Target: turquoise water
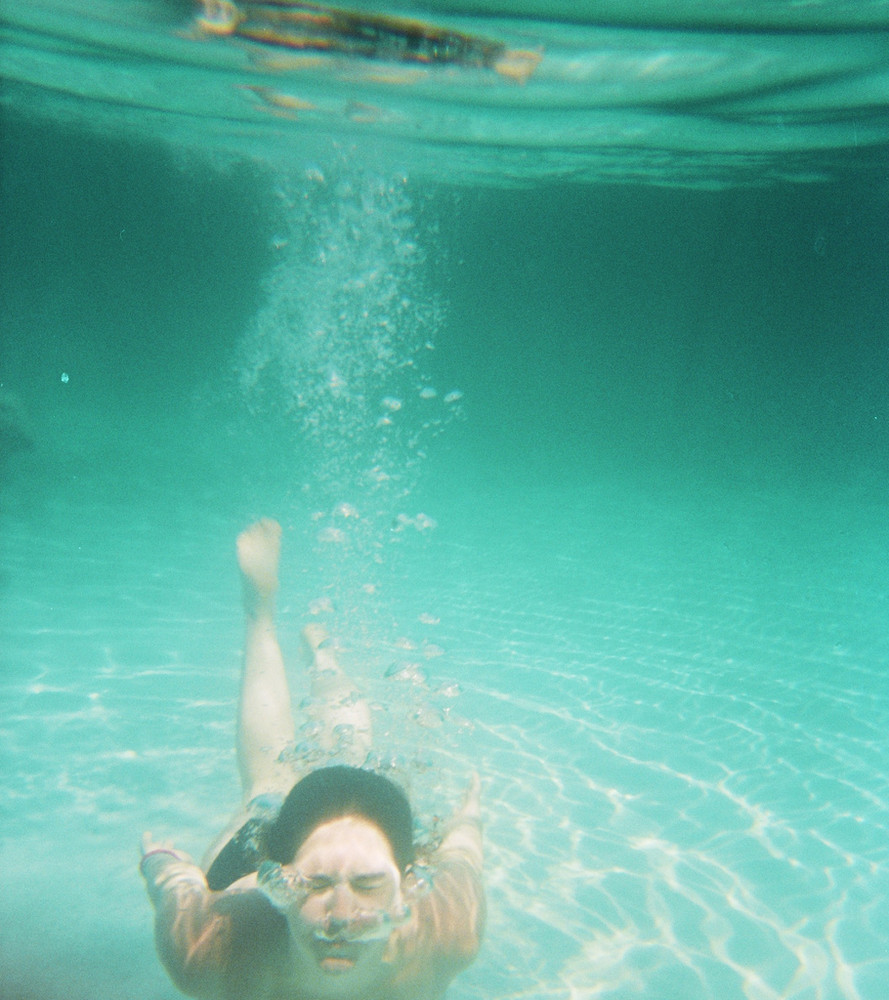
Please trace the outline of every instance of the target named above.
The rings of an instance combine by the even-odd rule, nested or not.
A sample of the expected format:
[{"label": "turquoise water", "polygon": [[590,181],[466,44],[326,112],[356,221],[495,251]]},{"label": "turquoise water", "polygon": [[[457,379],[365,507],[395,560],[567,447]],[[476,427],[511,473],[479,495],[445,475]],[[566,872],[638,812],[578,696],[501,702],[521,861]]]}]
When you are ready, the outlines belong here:
[{"label": "turquoise water", "polygon": [[[285,527],[280,636],[293,664],[304,622],[324,620],[374,704],[379,753],[395,762],[426,824],[456,799],[471,767],[483,772],[490,914],[482,955],[450,988],[453,1000],[882,1000],[889,971],[887,839],[889,519],[887,188],[877,39],[879,4],[850,51],[848,5],[818,5],[818,50],[845,61],[843,73],[769,90],[774,103],[808,100],[808,132],[777,152],[766,120],[719,132],[693,99],[682,110],[690,134],[709,136],[692,157],[639,131],[639,147],[614,151],[544,142],[566,124],[559,109],[542,103],[531,135],[521,106],[582,93],[562,87],[569,48],[589,70],[588,26],[569,24],[554,6],[507,29],[542,34],[555,52],[539,89],[444,76],[454,153],[388,133],[371,151],[346,121],[193,116],[191,130],[165,106],[164,73],[184,70],[166,49],[159,78],[146,39],[189,52],[187,4],[153,8],[146,35],[97,6],[75,27],[121,49],[119,61],[64,43],[57,5],[22,5],[5,36],[0,300],[2,304],[0,753],[2,757],[0,951],[4,999],[175,998],[152,949],[150,909],[135,868],[145,828],[199,856],[238,803],[233,730],[242,632],[233,538],[252,517],[274,515]],[[749,57],[787,7],[735,5],[718,25],[689,3],[679,32]],[[474,115],[511,126],[509,154],[468,140]],[[625,8],[620,30],[670,31],[653,5]],[[205,87],[221,86],[216,50],[190,58]],[[102,59],[109,73],[55,76],[56,62]],[[801,21],[774,42],[789,58],[817,25]],[[431,98],[396,83],[391,100],[421,116]],[[858,116],[875,141],[868,149],[838,136]],[[344,87],[343,67],[304,86]],[[739,89],[746,77],[730,63],[719,86]],[[632,105],[636,77],[614,70]]]}]

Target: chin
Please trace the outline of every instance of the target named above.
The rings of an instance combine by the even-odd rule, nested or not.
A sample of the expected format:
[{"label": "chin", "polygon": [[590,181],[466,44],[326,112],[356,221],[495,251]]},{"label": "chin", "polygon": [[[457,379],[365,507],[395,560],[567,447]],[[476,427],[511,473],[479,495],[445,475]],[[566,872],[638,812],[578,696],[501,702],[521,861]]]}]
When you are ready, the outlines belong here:
[{"label": "chin", "polygon": [[387,978],[389,969],[382,959],[384,948],[376,944],[353,944],[333,945],[313,939],[299,948],[314,972],[306,977],[306,984],[311,978],[311,990],[321,998],[340,1000],[365,1000],[369,990],[380,988]]},{"label": "chin", "polygon": [[344,975],[356,970],[364,957],[361,952],[360,946],[330,944],[326,942],[313,942],[313,951],[316,963],[323,972],[335,975]]}]

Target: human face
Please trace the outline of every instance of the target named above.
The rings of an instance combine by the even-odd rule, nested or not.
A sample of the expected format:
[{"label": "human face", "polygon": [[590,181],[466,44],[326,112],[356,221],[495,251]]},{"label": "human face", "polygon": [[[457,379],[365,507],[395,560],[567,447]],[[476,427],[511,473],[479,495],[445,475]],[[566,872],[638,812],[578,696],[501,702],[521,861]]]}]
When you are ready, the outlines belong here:
[{"label": "human face", "polygon": [[401,878],[388,841],[377,826],[362,817],[346,816],[319,825],[303,843],[290,866],[298,876],[301,887],[301,902],[286,913],[291,935],[300,958],[300,974],[308,978],[305,984],[325,996],[346,997],[358,994],[384,980],[389,972],[384,955],[389,936],[404,911],[401,892]]}]

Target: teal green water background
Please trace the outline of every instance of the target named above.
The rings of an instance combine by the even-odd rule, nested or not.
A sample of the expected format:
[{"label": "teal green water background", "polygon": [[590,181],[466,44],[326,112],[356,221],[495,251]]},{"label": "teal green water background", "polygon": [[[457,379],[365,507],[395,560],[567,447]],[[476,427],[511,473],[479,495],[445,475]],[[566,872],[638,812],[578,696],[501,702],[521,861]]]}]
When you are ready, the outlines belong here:
[{"label": "teal green water background", "polygon": [[233,744],[241,627],[233,537],[254,516],[275,515],[285,527],[281,638],[292,658],[305,620],[327,621],[374,702],[381,753],[394,757],[426,822],[454,801],[472,766],[484,774],[490,923],[482,955],[448,993],[456,1000],[587,998],[666,1000],[881,1000],[889,964],[887,893],[887,530],[889,303],[886,181],[848,167],[829,182],[714,191],[622,184],[470,187],[398,170],[367,169],[348,143],[282,172],[248,159],[212,163],[136,137],[104,136],[6,111],[3,145],[0,299],[3,303],[2,668],[2,860],[9,877],[0,906],[0,959],[9,998],[173,998],[151,944],[150,913],[136,871],[138,837],[148,828],[199,856],[238,802]]}]

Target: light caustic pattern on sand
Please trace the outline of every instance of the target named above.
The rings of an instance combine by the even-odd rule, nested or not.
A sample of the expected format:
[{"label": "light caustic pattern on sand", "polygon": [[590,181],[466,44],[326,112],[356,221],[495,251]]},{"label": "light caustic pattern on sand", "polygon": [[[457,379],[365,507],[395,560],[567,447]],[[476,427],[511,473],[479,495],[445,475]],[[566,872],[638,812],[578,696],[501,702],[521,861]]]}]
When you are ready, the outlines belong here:
[{"label": "light caustic pattern on sand", "polygon": [[[393,606],[411,638],[377,648],[360,666],[371,702],[384,702],[374,719],[381,753],[403,755],[420,817],[445,814],[474,766],[483,776],[489,924],[481,955],[449,989],[449,1000],[884,1000],[889,973],[889,811],[885,618],[876,588],[850,586],[842,558],[815,553],[819,574],[770,571],[767,590],[746,588],[730,555],[718,562],[716,536],[678,531],[671,512],[630,495],[611,524],[605,504],[586,526],[567,506],[549,534],[518,495],[486,547],[448,546],[433,532],[433,553],[417,553]],[[186,532],[170,532],[164,518],[142,524],[84,487],[84,498],[45,510],[39,527],[5,523],[0,548],[10,583],[1,608],[4,625],[0,751],[6,767],[2,836],[6,867],[28,877],[9,880],[0,915],[7,945],[4,975],[27,995],[56,1000],[174,997],[152,950],[146,901],[135,869],[138,834],[147,827],[199,856],[237,804],[237,778],[233,753],[240,633],[227,524],[191,510]],[[439,703],[439,718],[418,720],[407,726],[411,704],[428,711],[430,701]],[[667,537],[678,545],[684,560],[658,561]],[[282,633],[287,656],[296,645],[301,617]],[[456,699],[440,686],[456,677],[463,693]],[[66,914],[47,935],[46,912]],[[432,767],[417,774],[417,747]],[[71,878],[71,857],[88,876]],[[472,722],[455,733],[456,713]],[[294,697],[306,690],[293,672]],[[800,521],[796,504],[784,516]]]},{"label": "light caustic pattern on sand", "polygon": [[[829,623],[839,610],[850,619],[855,610],[814,604],[803,613],[792,591],[765,609],[735,600],[729,579],[654,606],[622,606],[610,585],[609,600],[576,599],[568,623],[565,606],[539,599],[559,586],[555,579],[525,582],[528,602],[488,607],[488,633],[501,636],[497,668],[479,660],[461,706],[477,720],[472,743],[497,794],[487,800],[488,879],[491,907],[484,983],[474,996],[514,1000],[878,1000],[885,984],[888,873],[886,832],[889,814],[884,778],[886,706],[873,699],[882,682],[872,664],[881,642],[878,630],[860,631],[860,649],[828,665]],[[784,649],[791,620],[808,638]],[[516,590],[515,570],[502,587]]]}]

